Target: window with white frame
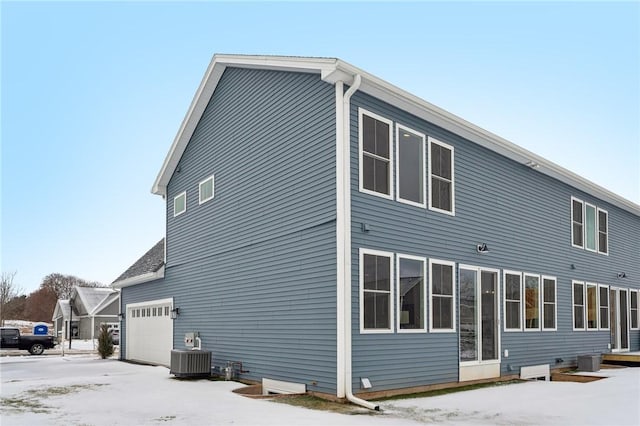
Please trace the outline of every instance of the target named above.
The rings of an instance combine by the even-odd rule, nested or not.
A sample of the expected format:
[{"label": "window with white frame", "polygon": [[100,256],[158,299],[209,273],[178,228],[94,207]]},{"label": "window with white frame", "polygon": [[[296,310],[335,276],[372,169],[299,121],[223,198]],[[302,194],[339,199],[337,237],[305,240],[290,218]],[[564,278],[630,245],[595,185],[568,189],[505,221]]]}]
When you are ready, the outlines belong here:
[{"label": "window with white frame", "polygon": [[174,198],[174,217],[179,215],[185,212],[186,210],[186,192],[182,192]]},{"label": "window with white frame", "polygon": [[387,198],[393,198],[391,180],[393,167],[391,151],[392,131],[392,121],[389,120],[359,108],[359,117],[360,177],[360,191],[369,193]]},{"label": "window with white frame", "polygon": [[573,330],[585,330],[585,297],[584,282],[573,281],[572,284],[573,313]]},{"label": "window with white frame", "polygon": [[599,307],[599,327],[601,330],[605,330],[609,329],[609,287],[605,285],[599,285],[598,287],[599,295],[598,299]]},{"label": "window with white frame", "polygon": [[397,257],[397,302],[398,306],[397,311],[398,324],[397,328],[399,332],[412,331],[425,331],[425,306],[426,282],[425,278],[426,262],[426,258],[398,254]]},{"label": "window with white frame", "polygon": [[455,331],[455,320],[454,311],[455,307],[454,274],[455,263],[441,260],[429,259],[430,304],[429,309],[431,313],[431,319],[429,326],[429,331],[440,332]]},{"label": "window with white frame", "polygon": [[572,240],[572,245],[576,247],[583,248],[584,246],[584,205],[582,201],[572,197]]},{"label": "window with white frame", "polygon": [[400,125],[396,125],[396,192],[398,201],[403,202],[421,207],[426,207],[425,196],[425,166],[424,162],[425,154],[425,135]]},{"label": "window with white frame", "polygon": [[598,301],[598,289],[597,284],[587,283],[586,287],[587,323],[586,321],[587,329],[594,330],[598,330],[598,312],[599,308]]},{"label": "window with white frame", "polygon": [[608,212],[602,209],[598,208],[597,212],[598,214],[598,252],[604,254],[608,254]]},{"label": "window with white frame", "polygon": [[429,137],[429,205],[429,209],[446,213],[453,215],[455,211],[454,165],[454,149],[453,147],[433,138]]},{"label": "window with white frame", "polygon": [[391,321],[393,315],[392,292],[393,285],[392,268],[393,253],[362,249],[360,251],[360,319],[362,332],[389,332],[393,331]]},{"label": "window with white frame", "polygon": [[638,299],[639,295],[639,291],[635,290],[630,290],[630,329],[639,329],[639,320],[640,322],[639,314]]},{"label": "window with white frame", "polygon": [[199,183],[199,204],[202,204],[214,198],[214,177],[213,175]]},{"label": "window with white frame", "polygon": [[556,330],[556,279],[553,277],[548,277],[542,276],[543,290],[543,305],[542,309],[543,313],[542,330]]},{"label": "window with white frame", "polygon": [[505,331],[518,331],[522,329],[521,320],[522,290],[521,281],[522,275],[520,272],[504,271],[504,324]]},{"label": "window with white frame", "polygon": [[584,208],[585,216],[585,236],[584,240],[585,244],[584,246],[586,250],[593,251],[597,251],[597,243],[598,239],[597,234],[597,220],[596,207],[590,204],[585,203],[585,210]]},{"label": "window with white frame", "polygon": [[540,330],[540,278],[538,275],[524,274],[524,299],[525,307],[524,330]]}]

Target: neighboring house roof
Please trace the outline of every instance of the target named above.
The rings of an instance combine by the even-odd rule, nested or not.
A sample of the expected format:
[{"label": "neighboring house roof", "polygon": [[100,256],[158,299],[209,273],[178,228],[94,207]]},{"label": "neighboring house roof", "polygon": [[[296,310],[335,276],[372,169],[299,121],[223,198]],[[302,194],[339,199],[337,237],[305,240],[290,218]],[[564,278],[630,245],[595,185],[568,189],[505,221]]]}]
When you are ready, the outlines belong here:
[{"label": "neighboring house roof", "polygon": [[104,300],[116,292],[116,291],[111,288],[101,287],[87,287],[75,286],[70,299],[75,300],[76,296],[80,299],[88,315],[94,315],[95,308],[101,304]]},{"label": "neighboring house roof", "polygon": [[59,299],[56,304],[52,318],[53,322],[54,321],[62,316],[63,320],[69,317],[70,311],[69,300],[67,299]]},{"label": "neighboring house roof", "polygon": [[94,308],[90,313],[90,315],[95,316],[99,315],[101,312],[103,310],[113,303],[115,301],[119,299],[120,293],[116,291],[113,292],[106,297],[97,305]]},{"label": "neighboring house roof", "polygon": [[164,277],[165,243],[164,237],[113,282],[112,285],[113,288],[120,288],[153,280]]},{"label": "neighboring house roof", "polygon": [[222,55],[216,54],[213,58],[197,91],[152,188],[153,193],[166,196],[167,186],[194,131],[226,67],[235,67],[312,73],[319,74],[321,79],[331,84],[341,81],[348,85],[352,84],[357,74],[361,76],[361,84],[358,90],[368,94],[465,138],[475,143],[601,199],[640,217],[640,206],[538,155],[533,153],[415,96],[379,78],[337,58],[319,58],[272,56]]}]

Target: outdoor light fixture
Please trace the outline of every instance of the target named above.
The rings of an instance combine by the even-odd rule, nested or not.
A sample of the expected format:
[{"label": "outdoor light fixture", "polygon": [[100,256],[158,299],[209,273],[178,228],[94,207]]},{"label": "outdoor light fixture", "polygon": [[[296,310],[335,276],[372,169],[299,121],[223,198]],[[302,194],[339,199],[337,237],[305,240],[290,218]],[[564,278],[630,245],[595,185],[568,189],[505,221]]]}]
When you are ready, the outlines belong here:
[{"label": "outdoor light fixture", "polygon": [[171,310],[170,318],[172,319],[176,319],[178,317],[179,313],[179,309],[180,308],[176,307]]},{"label": "outdoor light fixture", "polygon": [[571,264],[570,267],[570,269],[575,270],[576,268],[575,264]]},{"label": "outdoor light fixture", "polygon": [[477,252],[481,254],[486,253],[487,253],[490,251],[486,243],[481,243],[483,244],[478,244],[476,247]]},{"label": "outdoor light fixture", "polygon": [[125,316],[125,314],[121,312],[117,314],[119,315],[118,316],[119,320],[122,320],[120,321],[124,320]]},{"label": "outdoor light fixture", "polygon": [[537,169],[541,166],[536,162],[532,161],[528,161],[526,164],[526,166],[531,168],[533,169]]},{"label": "outdoor light fixture", "polygon": [[626,274],[625,272],[621,272],[617,274],[617,278],[622,279],[622,278],[626,278]]}]

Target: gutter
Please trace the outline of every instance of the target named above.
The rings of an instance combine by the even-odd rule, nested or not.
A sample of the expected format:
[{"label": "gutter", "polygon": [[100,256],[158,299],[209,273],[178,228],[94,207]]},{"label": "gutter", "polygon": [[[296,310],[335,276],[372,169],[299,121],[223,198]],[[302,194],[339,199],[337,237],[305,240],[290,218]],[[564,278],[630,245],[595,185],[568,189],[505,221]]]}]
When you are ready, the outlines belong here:
[{"label": "gutter", "polygon": [[379,411],[380,406],[354,396],[352,388],[352,332],[351,309],[351,200],[350,157],[350,100],[352,96],[359,88],[361,84],[361,74],[355,74],[353,82],[347,92],[343,92],[344,82],[340,80],[335,82],[336,94],[336,166],[337,202],[336,206],[337,268],[337,397],[345,397],[348,401],[366,408]]}]

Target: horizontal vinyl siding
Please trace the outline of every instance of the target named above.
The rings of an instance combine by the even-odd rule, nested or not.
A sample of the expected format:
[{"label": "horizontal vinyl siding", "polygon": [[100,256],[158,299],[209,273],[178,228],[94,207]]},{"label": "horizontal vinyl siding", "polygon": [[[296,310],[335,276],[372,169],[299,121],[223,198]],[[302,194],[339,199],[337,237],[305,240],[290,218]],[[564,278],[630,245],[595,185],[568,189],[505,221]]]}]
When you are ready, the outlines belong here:
[{"label": "horizontal vinyl siding", "polygon": [[[182,348],[184,332],[199,331],[205,349],[213,350],[214,365],[224,367],[228,361],[241,361],[245,370],[244,379],[259,380],[264,377],[307,384],[309,390],[336,393],[336,353],[335,94],[333,86],[321,81],[318,75],[295,73],[227,68],[192,137],[168,186],[167,209],[167,263],[164,282],[181,313],[174,323],[174,344]],[[198,183],[215,174],[215,197],[202,205],[198,205]],[[182,191],[187,191],[187,211],[173,218],[173,198]]]},{"label": "horizontal vinyl siding", "polygon": [[[466,264],[500,270],[500,310],[503,311],[502,270],[506,269],[557,277],[558,331],[501,332],[501,349],[509,349],[509,357],[502,359],[502,374],[518,373],[520,366],[545,363],[555,366],[555,358],[563,358],[564,364],[575,363],[577,354],[608,351],[609,331],[572,331],[571,279],[640,289],[640,217],[595,199],[545,175],[490,151],[357,91],[352,99],[351,116],[352,263],[354,388],[359,389],[359,377],[369,377],[376,390],[458,381],[458,333],[378,334],[359,334],[359,312],[358,249],[366,248],[456,262],[456,287],[458,264]],[[404,125],[455,147],[455,216],[448,215],[358,192],[358,106],[394,121],[394,151],[395,147],[395,124]],[[609,211],[609,255],[605,256],[571,247],[571,195]],[[475,251],[478,243],[487,243],[491,253],[480,255]],[[631,350],[639,349],[638,332],[631,331]],[[618,280],[615,275],[622,270],[634,279]],[[361,223],[369,224],[370,232],[362,232]]]}]

